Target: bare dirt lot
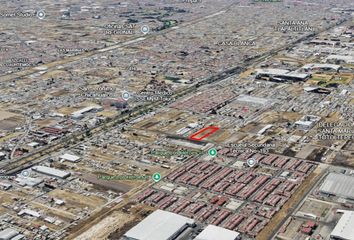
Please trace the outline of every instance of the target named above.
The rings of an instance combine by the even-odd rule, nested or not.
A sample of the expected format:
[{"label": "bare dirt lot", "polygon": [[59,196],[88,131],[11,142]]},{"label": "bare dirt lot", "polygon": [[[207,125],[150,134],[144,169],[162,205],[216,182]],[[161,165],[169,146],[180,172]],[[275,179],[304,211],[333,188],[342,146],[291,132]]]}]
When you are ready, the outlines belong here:
[{"label": "bare dirt lot", "polygon": [[51,195],[49,196],[63,200],[65,203],[66,210],[74,214],[86,207],[87,207],[92,210],[96,208],[98,206],[102,205],[106,202],[103,198],[96,196],[93,195],[89,196],[84,196],[80,194],[74,192],[56,189],[48,194]]},{"label": "bare dirt lot", "polygon": [[17,127],[23,123],[24,122],[24,118],[22,116],[9,112],[0,110],[0,130],[11,130]]},{"label": "bare dirt lot", "polygon": [[139,205],[135,206],[128,204],[121,210],[115,211],[108,216],[103,219],[88,230],[79,236],[74,239],[77,240],[91,240],[93,236],[97,237],[94,239],[107,240],[117,240],[121,238],[123,234],[138,223],[152,211],[152,208],[144,206]]},{"label": "bare dirt lot", "polygon": [[120,192],[125,193],[129,191],[132,187],[126,184],[118,182],[119,181],[104,180],[97,178],[97,176],[89,174],[87,174],[83,176],[83,179],[93,184],[108,190],[112,190],[116,192]]}]

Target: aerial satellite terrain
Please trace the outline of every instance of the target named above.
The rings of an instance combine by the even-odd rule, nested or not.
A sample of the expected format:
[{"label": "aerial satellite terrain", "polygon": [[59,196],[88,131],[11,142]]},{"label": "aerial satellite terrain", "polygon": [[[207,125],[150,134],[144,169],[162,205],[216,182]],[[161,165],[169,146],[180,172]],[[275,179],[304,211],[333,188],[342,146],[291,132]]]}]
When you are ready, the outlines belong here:
[{"label": "aerial satellite terrain", "polygon": [[0,240],[354,240],[354,0],[38,0],[0,0]]}]

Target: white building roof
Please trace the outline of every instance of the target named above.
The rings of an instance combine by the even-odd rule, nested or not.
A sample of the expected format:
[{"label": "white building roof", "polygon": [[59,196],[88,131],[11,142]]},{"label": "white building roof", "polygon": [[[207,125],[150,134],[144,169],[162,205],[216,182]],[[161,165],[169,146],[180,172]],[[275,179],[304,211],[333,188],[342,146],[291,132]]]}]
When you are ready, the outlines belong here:
[{"label": "white building roof", "polygon": [[138,224],[127,232],[124,236],[128,238],[139,240],[168,240],[172,236],[183,229],[187,225],[194,224],[194,220],[177,214],[161,210],[157,210],[151,214]]},{"label": "white building roof", "polygon": [[31,168],[37,172],[48,175],[61,178],[65,178],[71,175],[70,174],[70,173],[60,170],[57,169],[44,166],[35,166]]},{"label": "white building roof", "polygon": [[15,229],[9,228],[7,228],[1,231],[0,232],[0,240],[8,240],[14,237],[19,234]]},{"label": "white building roof", "polygon": [[196,240],[213,240],[217,239],[218,240],[233,240],[237,239],[238,236],[239,238],[240,233],[233,231],[220,227],[212,225],[208,225],[195,239]]},{"label": "white building roof", "polygon": [[257,134],[257,135],[261,135],[266,132],[266,131],[272,127],[274,126],[271,124],[269,124],[267,125],[260,130]]},{"label": "white building roof", "polygon": [[252,103],[257,104],[263,105],[267,105],[271,103],[271,100],[270,100],[266,98],[258,97],[247,95],[240,95],[237,99],[237,101]]},{"label": "white building roof", "polygon": [[39,143],[37,142],[31,142],[27,144],[27,145],[31,147],[35,147],[39,145]]},{"label": "white building roof", "polygon": [[67,153],[66,153],[62,155],[61,154],[60,159],[66,160],[72,162],[76,162],[80,160],[80,157],[78,156]]},{"label": "white building roof", "polygon": [[272,76],[283,76],[292,77],[303,78],[307,78],[309,75],[310,74],[294,72],[290,72],[289,70],[278,69],[274,69],[268,68],[270,69],[256,69],[257,74],[264,74]]},{"label": "white building roof", "polygon": [[48,217],[44,218],[44,221],[48,222],[53,224],[54,223],[56,219],[52,217]]},{"label": "white building roof", "polygon": [[346,198],[354,199],[354,177],[352,176],[336,173],[330,173],[326,178],[321,186],[319,190],[324,193],[331,194],[341,197]]},{"label": "white building roof", "polygon": [[189,126],[187,127],[194,128],[198,127],[198,125],[200,124],[196,123],[191,123],[187,125]]},{"label": "white building roof", "polygon": [[289,70],[277,69],[267,68],[269,69],[256,69],[257,74],[262,74],[277,75],[281,75],[289,73]]},{"label": "white building roof", "polygon": [[349,55],[330,55],[325,59],[328,60],[341,60],[346,62],[347,63],[353,63],[354,61],[354,57]]},{"label": "white building roof", "polygon": [[39,218],[41,215],[41,214],[33,210],[29,209],[25,209],[21,210],[18,214],[20,216],[25,215],[23,214],[29,215],[33,217]]},{"label": "white building roof", "polygon": [[343,89],[340,94],[341,95],[346,95],[349,91],[347,89]]},{"label": "white building roof", "polygon": [[43,181],[44,180],[40,178],[24,177],[20,175],[18,175],[18,176],[15,180],[19,185],[24,186],[26,185],[27,186],[33,187],[38,185],[42,183]]},{"label": "white building roof", "polygon": [[25,238],[25,235],[21,234],[18,235],[11,239],[12,240],[20,240]]},{"label": "white building roof", "polygon": [[55,204],[60,205],[66,204],[65,203],[65,201],[59,199],[55,199]]},{"label": "white building roof", "polygon": [[11,184],[7,182],[0,182],[0,186],[7,188],[12,187],[12,184]]},{"label": "white building roof", "polygon": [[185,127],[182,128],[176,131],[177,134],[182,135],[190,131],[192,129]]},{"label": "white building roof", "polygon": [[72,113],[73,117],[75,114],[75,116],[77,115],[81,115],[87,112],[94,110],[100,110],[103,108],[100,106],[89,106],[87,107],[86,107]]},{"label": "white building roof", "polygon": [[322,64],[316,63],[314,64],[307,64],[302,67],[302,68],[307,69],[323,68],[328,68],[336,70],[340,69],[341,67],[340,65],[332,64]]},{"label": "white building roof", "polygon": [[310,86],[308,87],[304,87],[304,89],[307,93],[308,92],[318,89],[318,87],[314,87]]},{"label": "white building roof", "polygon": [[334,237],[345,240],[353,240],[354,238],[354,227],[353,229],[354,223],[354,211],[344,211],[343,215],[342,216],[339,220],[337,224],[331,233],[331,236]]},{"label": "white building roof", "polygon": [[290,72],[292,73],[288,73],[281,75],[284,76],[293,77],[302,78],[306,78],[310,75],[305,73],[304,73]]},{"label": "white building roof", "polygon": [[309,127],[314,123],[311,121],[307,121],[299,120],[295,122],[296,125],[309,126]]}]

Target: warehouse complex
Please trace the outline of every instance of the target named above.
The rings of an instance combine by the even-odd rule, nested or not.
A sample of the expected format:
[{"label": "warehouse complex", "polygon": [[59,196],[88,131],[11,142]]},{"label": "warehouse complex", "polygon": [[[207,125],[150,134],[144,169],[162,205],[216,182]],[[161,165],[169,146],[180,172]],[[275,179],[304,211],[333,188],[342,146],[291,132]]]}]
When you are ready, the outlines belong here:
[{"label": "warehouse complex", "polygon": [[36,167],[32,167],[32,171],[33,170],[36,172],[44,174],[50,176],[64,179],[70,176],[70,174],[71,173],[67,172],[53,168],[48,167],[44,166],[34,166]]},{"label": "warehouse complex", "polygon": [[295,81],[304,81],[308,79],[311,75],[306,73],[291,72],[287,70],[279,69],[257,69],[256,72],[256,79],[258,79],[269,80],[278,82]]},{"label": "warehouse complex", "polygon": [[354,200],[354,177],[346,175],[335,173],[331,172],[333,173],[328,174],[328,175],[323,183],[320,188],[320,192],[331,195],[334,195],[340,197]]},{"label": "warehouse complex", "polygon": [[[130,230],[124,235],[122,240],[165,240],[184,239],[205,240],[240,240],[240,233],[220,227],[213,225],[207,225],[203,231],[198,227],[193,219],[182,216],[181,215],[161,210],[156,210],[142,221]],[[199,229],[199,234],[194,238],[192,232],[197,229]]]},{"label": "warehouse complex", "polygon": [[240,239],[240,233],[233,231],[220,227],[212,225],[208,225],[195,239],[196,240],[216,240],[214,239],[223,240],[235,240]]},{"label": "warehouse complex", "polygon": [[7,228],[1,231],[0,232],[0,240],[19,240],[24,239],[25,236],[24,235],[19,233],[19,232],[12,228]]},{"label": "warehouse complex", "polygon": [[174,239],[180,235],[185,229],[194,225],[195,221],[190,218],[184,217],[180,215],[160,210],[156,210],[137,225],[130,230],[124,235],[123,240],[152,240],[150,239],[158,240],[170,240]]},{"label": "warehouse complex", "polygon": [[77,156],[72,154],[66,153],[64,154],[59,157],[60,159],[60,160],[64,161],[75,162],[75,163],[80,161],[80,157]]},{"label": "warehouse complex", "polygon": [[342,216],[335,227],[330,236],[331,236],[331,239],[350,240],[354,239],[354,211],[344,211],[344,212]]}]

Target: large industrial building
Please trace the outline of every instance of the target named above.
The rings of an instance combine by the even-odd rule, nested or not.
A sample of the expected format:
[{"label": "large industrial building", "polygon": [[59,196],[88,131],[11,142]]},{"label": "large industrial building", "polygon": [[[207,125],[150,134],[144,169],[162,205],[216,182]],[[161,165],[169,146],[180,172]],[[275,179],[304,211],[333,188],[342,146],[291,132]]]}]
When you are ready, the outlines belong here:
[{"label": "large industrial building", "polygon": [[85,113],[93,111],[98,111],[102,110],[102,107],[100,106],[89,106],[84,108],[83,108],[72,113],[71,116],[74,118],[81,118],[83,117]]},{"label": "large industrial building", "polygon": [[72,154],[66,153],[64,154],[59,157],[61,161],[64,161],[75,162],[75,163],[80,161],[81,158],[78,156]]},{"label": "large industrial building", "polygon": [[124,240],[170,240],[174,239],[180,235],[183,231],[195,224],[195,220],[176,214],[161,210],[157,210],[151,214],[138,224],[127,232],[123,237]]},{"label": "large industrial building", "polygon": [[331,195],[333,195],[344,198],[354,200],[354,177],[352,176],[336,173],[329,173],[323,183],[320,187],[320,192]]},{"label": "large industrial building", "polygon": [[0,240],[17,240],[24,239],[25,236],[22,234],[21,234],[16,230],[12,228],[7,228],[1,231],[0,232]]},{"label": "large industrial building", "polygon": [[64,179],[70,176],[70,174],[71,173],[67,172],[53,168],[48,167],[44,166],[36,166],[31,168],[33,169],[32,170],[36,172],[44,174],[50,176]]},{"label": "large industrial building", "polygon": [[18,176],[15,180],[20,186],[25,186],[34,187],[42,183],[43,181],[43,179],[39,178],[26,177],[19,175]]},{"label": "large industrial building", "polygon": [[321,118],[317,116],[309,115],[305,115],[299,120],[295,122],[296,127],[302,130],[304,130],[306,131],[311,129]]},{"label": "large industrial building", "polygon": [[197,240],[236,240],[240,239],[240,233],[233,231],[220,227],[212,225],[209,225],[194,239]]},{"label": "large industrial building", "polygon": [[341,66],[340,65],[332,64],[325,64],[315,63],[313,64],[307,64],[302,67],[305,71],[333,71],[338,72],[341,68]]},{"label": "large industrial building", "polygon": [[270,80],[272,81],[281,82],[292,81],[304,81],[308,79],[312,75],[305,73],[290,72],[289,70],[277,69],[257,69],[256,72],[256,79]]},{"label": "large industrial building", "polygon": [[331,239],[346,240],[353,240],[354,238],[354,211],[343,211],[343,214],[340,219],[336,225],[334,229],[331,233],[330,237]]}]

